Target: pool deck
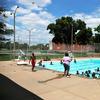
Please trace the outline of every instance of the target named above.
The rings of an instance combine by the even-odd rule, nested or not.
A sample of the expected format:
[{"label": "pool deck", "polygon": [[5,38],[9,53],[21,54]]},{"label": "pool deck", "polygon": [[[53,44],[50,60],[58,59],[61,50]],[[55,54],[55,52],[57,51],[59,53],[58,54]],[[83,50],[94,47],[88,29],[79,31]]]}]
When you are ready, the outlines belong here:
[{"label": "pool deck", "polygon": [[33,93],[34,93],[45,100],[99,100],[100,98],[100,80],[98,79],[92,79],[82,78],[77,76],[71,75],[71,78],[68,78],[61,75],[64,73],[58,72],[42,69],[38,69],[34,72],[31,71],[31,67],[22,65],[23,66],[19,66],[13,61],[0,61],[0,73],[6,76],[21,86],[30,91]]}]

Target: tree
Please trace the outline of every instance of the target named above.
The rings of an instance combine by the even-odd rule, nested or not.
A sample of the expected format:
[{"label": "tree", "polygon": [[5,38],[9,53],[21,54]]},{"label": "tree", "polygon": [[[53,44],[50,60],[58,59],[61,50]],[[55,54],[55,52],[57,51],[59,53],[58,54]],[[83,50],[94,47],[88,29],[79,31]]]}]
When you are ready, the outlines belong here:
[{"label": "tree", "polygon": [[98,34],[95,34],[94,39],[94,43],[100,43],[100,34],[96,33]]},{"label": "tree", "polygon": [[4,22],[5,18],[7,18],[6,14],[5,16],[5,12],[6,10],[2,7],[0,7],[0,41],[4,41],[9,40],[5,38],[5,35],[9,35],[13,33],[13,30],[11,29],[7,29],[6,24]]},{"label": "tree", "polygon": [[5,43],[4,42],[0,42],[0,50],[3,48],[5,48]]},{"label": "tree", "polygon": [[22,44],[16,43],[16,48],[21,49],[25,49],[29,48],[29,45],[26,43]]},{"label": "tree", "polygon": [[92,29],[90,28],[86,28],[81,30],[77,33],[76,37],[77,43],[80,44],[85,45],[91,42],[92,38]]},{"label": "tree", "polygon": [[97,32],[94,37],[94,42],[96,43],[100,43],[100,25],[98,25],[95,29],[94,27],[95,32],[96,30]]},{"label": "tree", "polygon": [[[71,44],[71,40],[73,39],[73,43],[77,42],[75,40],[75,38],[77,34],[74,34],[78,31],[76,30],[80,30],[81,33],[83,29],[84,31],[86,29],[86,25],[84,21],[82,21],[79,19],[75,21],[75,19],[74,21],[72,17],[61,17],[61,19],[57,19],[56,22],[57,23],[52,23],[47,26],[47,30],[50,30],[49,33],[54,35],[54,38],[51,40],[55,43],[60,43]],[[72,36],[73,34],[73,38]]]},{"label": "tree", "polygon": [[95,28],[93,29],[99,33],[100,33],[100,24]]},{"label": "tree", "polygon": [[79,19],[76,20],[77,28],[79,30],[87,29],[86,28],[86,23],[83,21]]}]

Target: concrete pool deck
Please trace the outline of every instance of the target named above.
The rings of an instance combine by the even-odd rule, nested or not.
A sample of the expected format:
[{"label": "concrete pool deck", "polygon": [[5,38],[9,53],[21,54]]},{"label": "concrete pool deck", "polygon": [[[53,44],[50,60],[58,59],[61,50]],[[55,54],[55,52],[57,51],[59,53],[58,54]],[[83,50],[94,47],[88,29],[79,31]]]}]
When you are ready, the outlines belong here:
[{"label": "concrete pool deck", "polygon": [[45,100],[99,100],[100,98],[100,80],[98,79],[91,79],[83,78],[72,75],[71,78],[63,77],[61,72],[57,72],[43,69],[38,69],[34,72],[31,71],[31,67],[27,66],[19,66],[13,61],[0,61],[0,72],[1,74],[6,76],[21,86],[33,93],[34,93]]}]

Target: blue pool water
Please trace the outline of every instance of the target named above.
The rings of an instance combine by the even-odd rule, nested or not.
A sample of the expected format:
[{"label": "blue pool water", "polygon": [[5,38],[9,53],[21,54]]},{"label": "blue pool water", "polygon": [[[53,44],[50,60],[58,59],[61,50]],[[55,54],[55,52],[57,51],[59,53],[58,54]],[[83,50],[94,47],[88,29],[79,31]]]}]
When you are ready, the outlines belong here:
[{"label": "blue pool water", "polygon": [[[94,72],[96,68],[97,70],[98,66],[100,70],[100,59],[94,59],[90,58],[92,59],[78,60],[77,61],[75,64],[73,60],[70,64],[70,73],[72,74],[76,74],[77,69],[80,73],[87,71],[87,70],[91,70],[91,72]],[[50,61],[46,61],[48,62],[43,62],[43,65],[45,65],[45,68],[57,71],[63,72],[64,70],[63,64],[60,64],[60,61],[52,61],[53,65],[50,65]]]}]

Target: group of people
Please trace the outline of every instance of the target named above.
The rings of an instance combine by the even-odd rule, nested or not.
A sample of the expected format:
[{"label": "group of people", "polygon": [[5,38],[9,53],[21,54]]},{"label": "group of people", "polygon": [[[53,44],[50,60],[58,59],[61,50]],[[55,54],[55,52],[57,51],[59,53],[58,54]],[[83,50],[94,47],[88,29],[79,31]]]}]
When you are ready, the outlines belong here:
[{"label": "group of people", "polygon": [[95,72],[91,72],[91,70],[87,70],[87,71],[81,73],[78,71],[76,71],[76,75],[80,75],[84,77],[84,76],[90,78],[97,78],[96,74],[97,76],[97,73],[99,78],[100,76],[100,72],[99,67],[98,67]]},{"label": "group of people", "polygon": [[[67,51],[61,61],[61,65],[62,63],[64,67],[64,76],[68,76],[69,77],[70,76],[69,72],[70,68],[70,63],[73,59],[73,57],[68,55],[70,54],[68,53]],[[33,52],[32,55],[30,58],[29,63],[31,62],[32,66],[32,70],[33,72],[35,67],[36,61],[36,57]],[[42,65],[42,59],[39,63],[39,65]],[[76,64],[76,60],[74,58],[74,60]],[[49,63],[52,64],[52,63],[53,62]]]}]

